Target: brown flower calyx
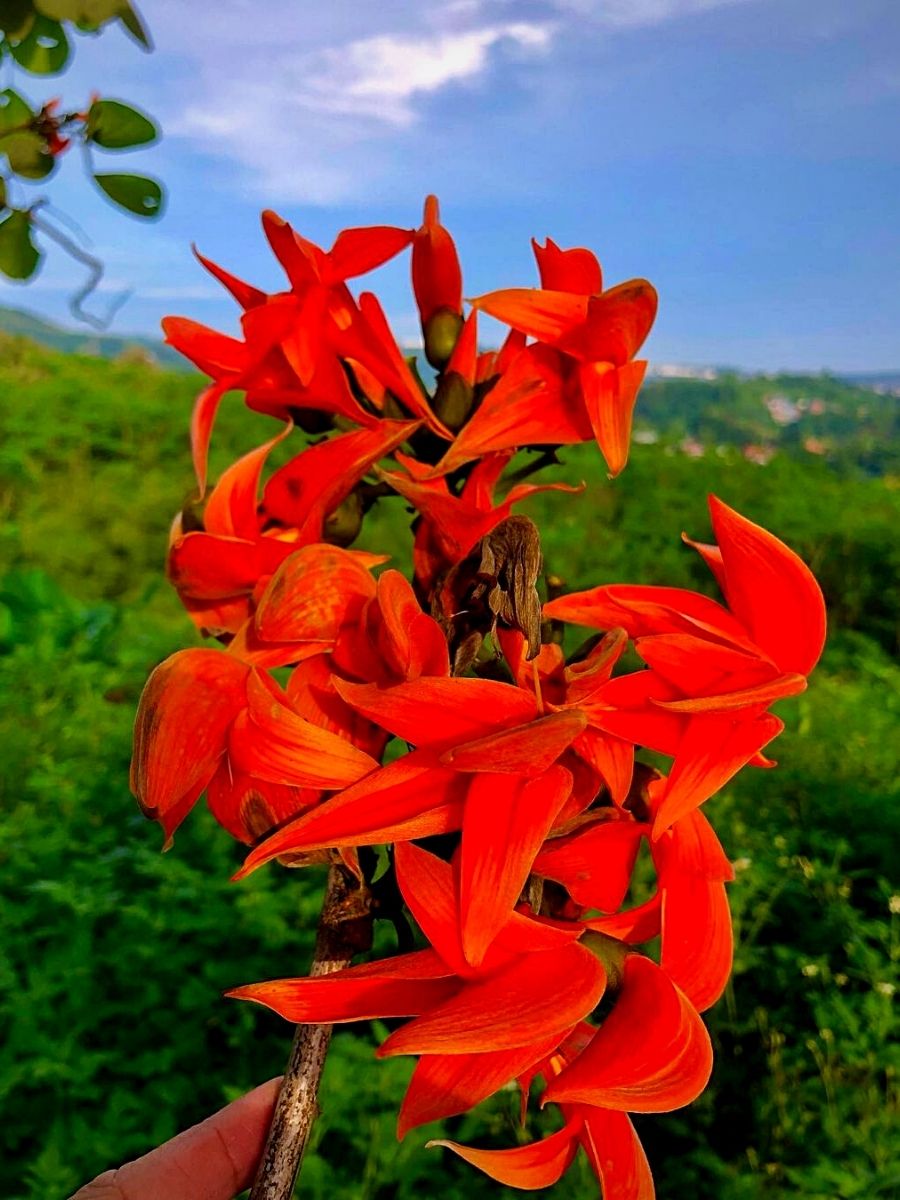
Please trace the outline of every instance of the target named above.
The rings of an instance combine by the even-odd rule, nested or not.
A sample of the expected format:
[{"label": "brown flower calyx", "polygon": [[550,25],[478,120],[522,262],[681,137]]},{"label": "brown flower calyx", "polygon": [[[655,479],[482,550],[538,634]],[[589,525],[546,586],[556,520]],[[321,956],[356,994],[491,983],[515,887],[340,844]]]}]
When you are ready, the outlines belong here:
[{"label": "brown flower calyx", "polygon": [[445,574],[432,596],[431,613],[442,626],[448,639],[455,674],[461,674],[476,660],[485,637],[494,634],[498,624],[520,631],[526,639],[529,659],[536,657],[541,647],[541,605],[536,586],[543,564],[539,533],[533,522],[525,516],[511,516],[500,523],[480,541],[465,559]]}]

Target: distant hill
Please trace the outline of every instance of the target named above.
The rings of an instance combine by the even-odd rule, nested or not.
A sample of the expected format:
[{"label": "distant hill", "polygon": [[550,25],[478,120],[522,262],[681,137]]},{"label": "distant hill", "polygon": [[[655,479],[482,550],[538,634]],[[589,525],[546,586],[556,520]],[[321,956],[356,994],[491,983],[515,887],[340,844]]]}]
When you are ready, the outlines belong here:
[{"label": "distant hill", "polygon": [[[672,452],[694,457],[717,453],[727,447],[737,447],[748,461],[763,465],[782,453],[795,458],[818,458],[839,469],[859,470],[870,475],[900,476],[900,372],[876,372],[840,378],[829,374],[749,374],[720,367],[655,364],[649,372],[635,412],[634,440],[640,444],[663,443]],[[25,337],[52,350],[104,359],[141,361],[142,356],[160,366],[189,372],[193,367],[160,340],[138,336],[100,335],[58,326],[24,310],[0,307],[0,335]],[[432,370],[420,357],[422,377],[431,379]]]},{"label": "distant hill", "polygon": [[160,340],[138,335],[118,335],[99,333],[86,329],[73,329],[57,325],[24,309],[0,306],[0,332],[27,337],[40,344],[59,351],[113,359],[141,350],[160,365],[182,369],[193,369],[183,358]]}]

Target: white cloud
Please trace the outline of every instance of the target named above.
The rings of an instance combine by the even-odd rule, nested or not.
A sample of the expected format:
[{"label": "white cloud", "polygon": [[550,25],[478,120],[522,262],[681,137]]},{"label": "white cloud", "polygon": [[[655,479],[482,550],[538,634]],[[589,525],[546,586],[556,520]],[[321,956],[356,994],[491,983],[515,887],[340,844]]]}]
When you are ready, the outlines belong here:
[{"label": "white cloud", "polygon": [[239,166],[228,183],[271,203],[337,204],[359,196],[361,181],[371,190],[427,153],[419,132],[426,128],[425,115],[445,91],[460,87],[489,89],[501,71],[512,73],[540,104],[534,59],[551,62],[556,43],[569,36],[612,37],[621,29],[650,26],[741,0],[416,0],[382,0],[376,7],[349,0],[298,6],[295,0],[218,0],[214,16],[198,34],[197,9],[178,0],[159,0],[153,28],[161,51],[184,68],[181,80],[169,89],[168,111],[158,111],[168,137],[183,137],[201,152]]},{"label": "white cloud", "polygon": [[551,29],[548,24],[514,22],[461,31],[421,36],[377,35],[324,51],[307,65],[307,72],[298,90],[297,102],[315,110],[404,125],[416,119],[415,98],[484,74],[489,69],[491,50],[505,43],[523,50],[540,51],[549,48]]}]

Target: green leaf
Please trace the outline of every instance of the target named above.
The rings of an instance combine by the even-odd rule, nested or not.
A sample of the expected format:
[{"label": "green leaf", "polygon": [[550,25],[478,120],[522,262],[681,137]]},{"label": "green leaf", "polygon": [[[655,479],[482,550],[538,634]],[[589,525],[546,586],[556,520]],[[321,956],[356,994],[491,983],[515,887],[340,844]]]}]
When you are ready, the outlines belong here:
[{"label": "green leaf", "polygon": [[23,131],[0,136],[0,154],[6,154],[10,168],[15,174],[30,180],[40,180],[45,178],[54,170],[55,160],[47,151],[45,139],[33,131]]},{"label": "green leaf", "polygon": [[31,237],[31,223],[28,213],[14,209],[0,224],[0,270],[10,278],[20,280],[28,279],[35,273],[41,256]]},{"label": "green leaf", "polygon": [[57,73],[63,70],[68,59],[70,49],[68,40],[64,30],[60,23],[39,15],[35,19],[27,35],[10,46],[11,52],[16,61],[26,70],[34,74],[44,75]]},{"label": "green leaf", "polygon": [[127,0],[34,0],[35,8],[44,16],[56,21],[68,21],[74,24],[81,30],[88,32],[95,32],[108,22],[122,18],[127,6]]},{"label": "green leaf", "polygon": [[154,141],[159,133],[157,126],[146,114],[118,100],[96,100],[89,110],[86,131],[86,137],[104,149],[124,149]]},{"label": "green leaf", "polygon": [[8,38],[17,40],[26,37],[35,19],[34,7],[30,0],[1,0],[0,5],[0,28]]},{"label": "green leaf", "polygon": [[164,201],[163,189],[156,180],[143,176],[113,173],[95,173],[93,177],[99,186],[114,203],[136,215],[143,218],[155,218],[161,214]]},{"label": "green leaf", "polygon": [[7,202],[7,193],[6,182],[0,177],[0,211],[6,208]]},{"label": "green leaf", "polygon": [[29,126],[35,117],[35,113],[21,95],[11,89],[0,91],[0,135],[13,130],[21,130]]},{"label": "green leaf", "polygon": [[153,49],[152,39],[136,10],[129,0],[125,0],[121,10],[120,20],[128,32],[144,49],[149,51]]}]

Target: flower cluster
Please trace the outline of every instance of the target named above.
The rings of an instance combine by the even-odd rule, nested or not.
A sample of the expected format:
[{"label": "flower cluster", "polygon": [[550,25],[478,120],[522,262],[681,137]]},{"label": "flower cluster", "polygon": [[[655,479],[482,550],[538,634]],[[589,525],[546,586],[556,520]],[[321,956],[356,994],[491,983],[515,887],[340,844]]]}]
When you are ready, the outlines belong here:
[{"label": "flower cluster", "polygon": [[[286,291],[270,296],[202,259],[243,308],[241,339],[177,318],[166,321],[167,338],[212,378],[193,414],[192,443],[200,496],[172,526],[168,572],[194,622],[226,646],[178,652],[153,671],[137,716],[132,783],[143,809],[171,836],[203,792],[218,822],[252,848],[239,877],[276,858],[291,865],[337,863],[364,890],[371,880],[370,847],[388,847],[391,879],[421,937],[402,953],[323,976],[252,984],[230,994],[266,1005],[294,1023],[400,1019],[377,1054],[418,1056],[399,1118],[399,1132],[464,1111],[518,1080],[524,1118],[532,1095],[562,1114],[559,1131],[534,1143],[498,1151],[443,1144],[506,1185],[533,1189],[553,1184],[583,1147],[608,1200],[648,1200],[654,1185],[628,1114],[671,1110],[691,1102],[705,1087],[712,1066],[711,1042],[699,1014],[718,1000],[729,975],[733,941],[725,885],[734,874],[701,806],[744,766],[772,766],[762,752],[783,726],[768,706],[803,689],[824,641],[824,603],[811,571],[782,542],[717,499],[710,501],[714,545],[694,544],[721,587],[725,603],[679,588],[609,585],[540,602],[542,560],[537,529],[511,509],[536,486],[502,478],[517,451],[538,449],[541,466],[557,446],[595,439],[613,476],[626,463],[632,410],[646,364],[634,360],[655,316],[655,292],[641,279],[604,290],[598,261],[588,250],[535,245],[541,287],[492,292],[464,306],[457,251],[430,197],[421,228],[346,229],[327,253],[270,213],[263,226],[289,281]],[[374,294],[351,295],[347,282],[409,248],[426,355],[436,375],[430,388],[397,345]],[[207,451],[218,404],[236,388],[250,407],[284,422],[280,434],[230,467],[206,495]],[[395,494],[415,510],[412,581],[352,544],[372,503]],[[483,311],[511,327],[499,351],[479,350],[476,324]],[[275,471],[266,471],[268,455],[299,429],[316,439]],[[565,623],[599,631],[566,658]],[[656,876],[649,890],[635,881],[642,844]],[[635,754],[650,751],[672,760],[667,776]]]}]

